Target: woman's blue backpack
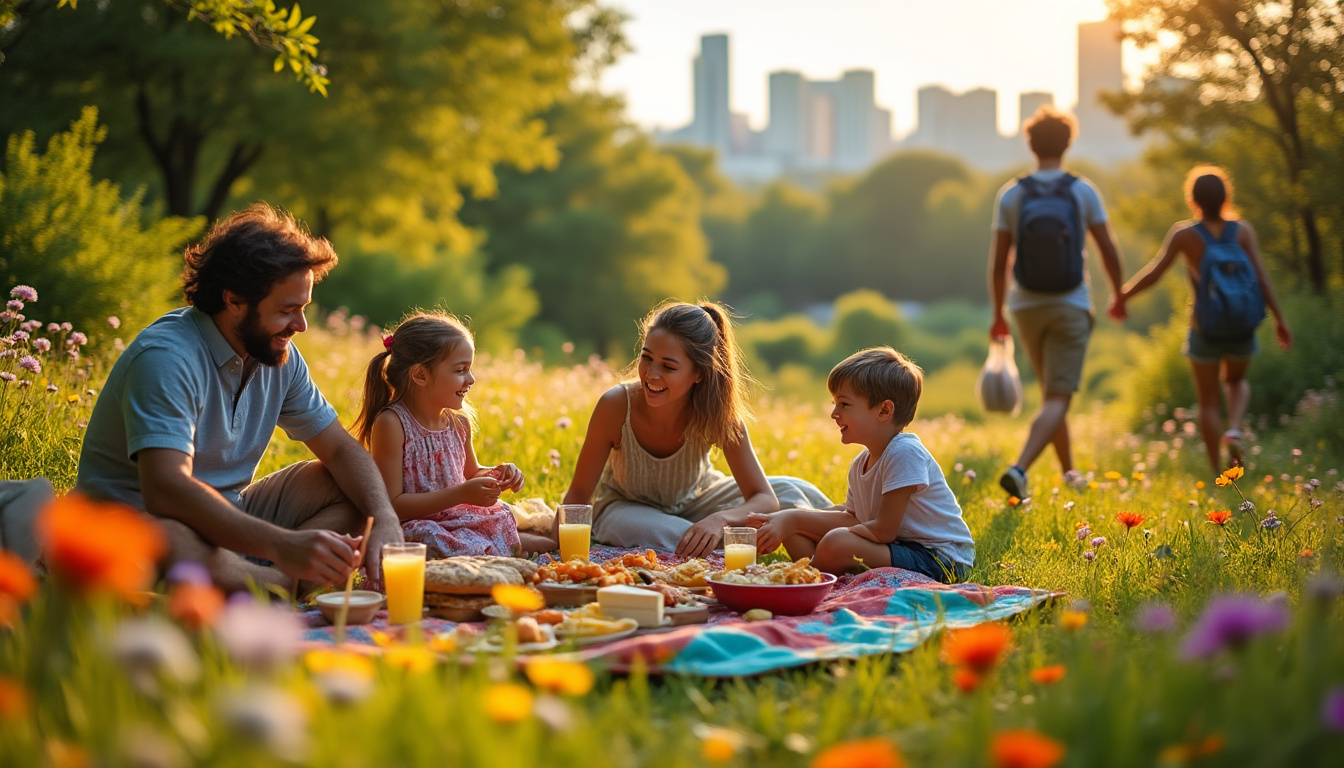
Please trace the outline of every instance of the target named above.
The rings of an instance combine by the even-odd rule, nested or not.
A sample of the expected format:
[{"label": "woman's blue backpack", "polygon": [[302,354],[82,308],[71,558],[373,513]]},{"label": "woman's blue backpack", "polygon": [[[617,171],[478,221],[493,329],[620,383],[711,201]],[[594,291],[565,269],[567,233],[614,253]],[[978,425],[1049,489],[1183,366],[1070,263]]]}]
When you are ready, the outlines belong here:
[{"label": "woman's blue backpack", "polygon": [[1238,224],[1234,221],[1227,221],[1221,238],[1215,238],[1202,222],[1195,225],[1205,244],[1195,296],[1194,314],[1197,327],[1205,338],[1215,341],[1241,341],[1250,338],[1265,316],[1265,306],[1257,274],[1246,252],[1237,241]]}]

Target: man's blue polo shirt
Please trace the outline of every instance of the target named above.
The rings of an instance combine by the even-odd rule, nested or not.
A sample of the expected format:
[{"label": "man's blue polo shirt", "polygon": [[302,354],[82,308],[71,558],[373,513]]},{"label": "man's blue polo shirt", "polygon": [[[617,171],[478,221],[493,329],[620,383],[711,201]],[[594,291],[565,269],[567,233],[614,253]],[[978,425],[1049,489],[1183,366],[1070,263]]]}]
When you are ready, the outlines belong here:
[{"label": "man's blue polo shirt", "polygon": [[145,448],[169,448],[193,456],[192,475],[240,506],[240,491],[249,484],[277,425],[293,440],[309,441],[338,418],[336,412],[312,383],[305,361],[292,344],[287,362],[280,366],[257,365],[248,381],[243,382],[244,364],[208,315],[189,307],[167,313],[138,335],[115,363],[90,417],[80,457],[76,489],[93,497],[115,500],[144,510],[135,455]]}]

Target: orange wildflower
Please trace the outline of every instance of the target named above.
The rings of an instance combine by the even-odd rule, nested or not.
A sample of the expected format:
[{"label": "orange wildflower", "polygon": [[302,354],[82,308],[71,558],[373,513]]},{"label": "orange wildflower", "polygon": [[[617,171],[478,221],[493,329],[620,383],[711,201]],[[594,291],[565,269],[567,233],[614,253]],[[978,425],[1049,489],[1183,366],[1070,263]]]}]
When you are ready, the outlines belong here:
[{"label": "orange wildflower", "polygon": [[1219,526],[1223,526],[1228,522],[1231,517],[1231,512],[1227,510],[1220,510],[1206,513],[1209,522]]},{"label": "orange wildflower", "polygon": [[1053,665],[1035,669],[1030,672],[1030,678],[1038,684],[1047,685],[1053,684],[1061,680],[1066,675],[1066,668],[1062,665]]},{"label": "orange wildflower", "polygon": [[1147,518],[1142,514],[1135,512],[1121,512],[1116,515],[1116,519],[1125,526],[1127,530],[1132,528],[1142,523]]},{"label": "orange wildflower", "polygon": [[1021,499],[1015,496],[1010,496],[1007,501],[1009,506],[1017,506],[1021,504]]},{"label": "orange wildflower", "polygon": [[0,677],[0,722],[7,721],[21,721],[27,718],[30,706],[30,700],[27,690],[19,681],[5,677]]},{"label": "orange wildflower", "polygon": [[1299,559],[1308,560],[1314,557],[1314,551],[1309,548],[1303,548],[1298,554]]},{"label": "orange wildflower", "polygon": [[1063,759],[1065,752],[1064,744],[1032,730],[1013,730],[1000,732],[993,737],[991,744],[991,754],[996,768],[1053,768]]},{"label": "orange wildflower", "polygon": [[1059,622],[1062,627],[1071,631],[1075,631],[1081,628],[1087,624],[1089,617],[1087,612],[1073,609],[1064,609],[1060,615]]},{"label": "orange wildflower", "polygon": [[952,679],[955,686],[962,692],[968,694],[974,692],[979,686],[982,680],[979,674],[967,667],[959,667],[954,671]]},{"label": "orange wildflower", "polygon": [[1225,737],[1220,734],[1213,734],[1197,742],[1176,744],[1164,748],[1158,755],[1159,764],[1186,765],[1200,758],[1213,755],[1222,751],[1226,743]]},{"label": "orange wildflower", "polygon": [[0,596],[8,596],[18,603],[23,603],[31,599],[37,588],[36,580],[26,561],[16,555],[6,551],[0,550]]},{"label": "orange wildflower", "polygon": [[161,529],[147,516],[121,504],[97,502],[76,494],[68,494],[49,505],[37,518],[38,535],[49,567],[61,583],[80,593],[109,592],[128,600],[148,586],[154,576],[156,562],[166,550],[166,538]]},{"label": "orange wildflower", "polygon": [[830,746],[819,753],[811,764],[811,768],[905,768],[906,764],[897,747],[890,741],[880,738],[871,738],[840,743]]},{"label": "orange wildflower", "polygon": [[1195,485],[1197,489],[1201,489],[1205,488],[1205,483],[1201,480],[1202,481],[1197,481]]},{"label": "orange wildflower", "polygon": [[225,596],[216,587],[185,582],[173,587],[168,596],[167,607],[169,614],[189,629],[196,630],[212,625],[225,604]]},{"label": "orange wildflower", "polygon": [[553,692],[574,696],[582,696],[590,690],[594,683],[594,674],[588,666],[580,662],[566,661],[547,658],[538,658],[527,663],[525,673],[534,686]]},{"label": "orange wildflower", "polygon": [[45,749],[47,764],[51,768],[88,768],[93,765],[92,757],[89,752],[75,744],[57,739],[53,739],[46,742]]},{"label": "orange wildflower", "polygon": [[978,673],[982,673],[996,666],[1001,657],[1011,647],[1012,631],[1002,624],[992,623],[983,623],[967,628],[950,630],[945,637],[942,649],[942,659],[949,664],[965,666]]},{"label": "orange wildflower", "polygon": [[704,724],[699,724],[692,729],[701,740],[701,757],[706,761],[712,763],[720,763],[730,761],[749,742],[742,734],[732,730]]}]

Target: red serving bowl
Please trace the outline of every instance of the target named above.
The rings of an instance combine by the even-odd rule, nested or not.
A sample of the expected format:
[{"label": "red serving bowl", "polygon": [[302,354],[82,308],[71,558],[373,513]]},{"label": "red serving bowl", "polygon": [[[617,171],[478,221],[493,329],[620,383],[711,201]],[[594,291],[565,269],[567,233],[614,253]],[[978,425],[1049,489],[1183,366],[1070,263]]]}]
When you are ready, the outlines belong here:
[{"label": "red serving bowl", "polygon": [[837,578],[832,574],[824,574],[821,583],[786,585],[750,585],[725,582],[712,578],[707,579],[712,587],[714,595],[722,604],[740,613],[755,609],[765,609],[776,615],[796,616],[811,614],[832,590]]}]

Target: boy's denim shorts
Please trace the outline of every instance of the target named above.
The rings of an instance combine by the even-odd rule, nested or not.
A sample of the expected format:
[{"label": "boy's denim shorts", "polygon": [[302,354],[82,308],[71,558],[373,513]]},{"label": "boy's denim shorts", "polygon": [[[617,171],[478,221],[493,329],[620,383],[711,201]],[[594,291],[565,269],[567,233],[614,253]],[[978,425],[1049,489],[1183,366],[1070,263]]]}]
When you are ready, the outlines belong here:
[{"label": "boy's denim shorts", "polygon": [[941,554],[916,542],[896,540],[888,544],[892,566],[924,574],[942,583],[955,583],[964,581],[969,571],[967,566],[953,561]]},{"label": "boy's denim shorts", "polygon": [[1216,364],[1225,358],[1242,360],[1252,358],[1258,352],[1258,343],[1254,334],[1243,340],[1229,341],[1216,341],[1208,339],[1195,328],[1191,328],[1188,333],[1187,340],[1183,350],[1184,354],[1194,362]]}]

